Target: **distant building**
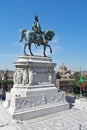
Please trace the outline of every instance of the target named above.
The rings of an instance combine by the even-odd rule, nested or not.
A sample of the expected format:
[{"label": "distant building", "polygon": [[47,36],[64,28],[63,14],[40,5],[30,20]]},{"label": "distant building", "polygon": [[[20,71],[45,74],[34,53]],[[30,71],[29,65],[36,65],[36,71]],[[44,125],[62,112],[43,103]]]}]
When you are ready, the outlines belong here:
[{"label": "distant building", "polygon": [[13,77],[14,71],[6,70],[0,70],[0,80],[13,80]]},{"label": "distant building", "polygon": [[67,72],[67,68],[64,64],[64,62],[59,68],[58,72],[62,74],[65,74]]},{"label": "distant building", "polygon": [[[75,79],[71,79],[69,78],[71,74],[71,70],[68,70],[66,66],[65,67],[64,62],[59,68],[57,72],[56,73],[57,77],[56,82],[56,88],[57,86],[58,90],[62,90],[67,91],[67,87],[69,82],[70,81]],[[58,77],[59,77],[59,78],[58,79]]]},{"label": "distant building", "polygon": [[75,79],[64,78],[60,78],[62,79],[56,79],[56,88],[57,86],[58,90],[62,90],[68,92],[68,89],[67,89],[69,81],[73,81]]},{"label": "distant building", "polygon": [[71,70],[68,70],[66,66],[65,67],[64,62],[59,68],[57,72],[55,73],[59,73],[61,79],[62,78],[69,78],[69,77],[71,74]]}]

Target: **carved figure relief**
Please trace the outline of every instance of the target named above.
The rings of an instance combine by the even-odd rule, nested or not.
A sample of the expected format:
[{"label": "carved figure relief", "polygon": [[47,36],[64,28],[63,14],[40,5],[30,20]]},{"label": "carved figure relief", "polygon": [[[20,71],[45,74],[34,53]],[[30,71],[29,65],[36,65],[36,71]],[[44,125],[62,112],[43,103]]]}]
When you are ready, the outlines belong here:
[{"label": "carved figure relief", "polygon": [[34,85],[35,83],[34,84],[35,80],[35,77],[36,73],[35,72],[31,70],[29,73],[29,85]]},{"label": "carved figure relief", "polygon": [[17,82],[18,84],[22,84],[23,76],[22,72],[19,70],[17,72],[17,80],[18,78]]},{"label": "carved figure relief", "polygon": [[21,84],[22,83],[23,75],[21,71],[20,70],[16,70],[14,73],[14,79],[13,77],[14,83],[15,84]]},{"label": "carved figure relief", "polygon": [[48,103],[51,103],[55,102],[55,103],[64,101],[65,99],[65,93],[60,93],[62,92],[58,93],[57,95],[57,92],[55,96],[55,94],[44,95],[44,94],[40,96],[34,96],[30,98],[24,98],[26,97],[19,99],[18,97],[16,104],[17,102],[16,106],[17,111],[18,110],[27,109],[28,108],[29,110],[29,108],[38,106],[45,105]]},{"label": "carved figure relief", "polygon": [[29,80],[29,78],[27,70],[24,70],[23,75],[23,85],[24,85],[28,84]]},{"label": "carved figure relief", "polygon": [[48,79],[49,83],[52,83],[52,74],[50,73],[48,73]]},{"label": "carved figure relief", "polygon": [[42,95],[42,99],[41,97],[42,101],[41,104],[45,104],[46,103],[46,99],[45,95]]},{"label": "carved figure relief", "polygon": [[51,72],[53,73],[52,76],[53,83],[55,84],[56,77],[55,72],[56,71]]}]

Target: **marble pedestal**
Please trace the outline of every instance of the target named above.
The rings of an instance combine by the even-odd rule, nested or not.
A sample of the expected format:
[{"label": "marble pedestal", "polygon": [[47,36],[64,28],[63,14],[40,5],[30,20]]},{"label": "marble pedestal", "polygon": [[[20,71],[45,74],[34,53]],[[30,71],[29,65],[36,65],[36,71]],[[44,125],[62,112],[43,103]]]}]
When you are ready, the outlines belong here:
[{"label": "marble pedestal", "polygon": [[64,110],[69,109],[69,105],[66,101],[64,92],[57,92],[57,88],[55,86],[55,77],[54,68],[56,65],[57,64],[53,63],[52,59],[48,57],[34,56],[26,56],[22,55],[24,56],[19,56],[17,62],[14,62],[16,69],[14,73],[14,84],[12,90],[11,88],[10,98],[7,98],[8,106],[7,105],[8,111],[13,117],[14,118],[20,120],[25,120],[53,113]]}]

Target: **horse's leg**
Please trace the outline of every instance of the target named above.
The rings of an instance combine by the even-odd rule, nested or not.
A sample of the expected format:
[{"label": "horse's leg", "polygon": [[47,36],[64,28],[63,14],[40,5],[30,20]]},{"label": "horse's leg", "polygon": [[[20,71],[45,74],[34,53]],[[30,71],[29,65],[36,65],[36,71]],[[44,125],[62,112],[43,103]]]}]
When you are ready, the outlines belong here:
[{"label": "horse's leg", "polygon": [[31,55],[33,56],[33,54],[31,50],[31,43],[29,43],[29,50]]},{"label": "horse's leg", "polygon": [[50,45],[47,45],[48,48],[49,46],[50,52],[51,54],[52,52],[52,47],[51,49]]},{"label": "horse's leg", "polygon": [[26,52],[26,48],[28,44],[29,43],[25,43],[24,46],[24,54],[27,55]]},{"label": "horse's leg", "polygon": [[46,45],[44,45],[44,49],[43,54],[45,58],[46,56],[45,52],[46,50]]}]

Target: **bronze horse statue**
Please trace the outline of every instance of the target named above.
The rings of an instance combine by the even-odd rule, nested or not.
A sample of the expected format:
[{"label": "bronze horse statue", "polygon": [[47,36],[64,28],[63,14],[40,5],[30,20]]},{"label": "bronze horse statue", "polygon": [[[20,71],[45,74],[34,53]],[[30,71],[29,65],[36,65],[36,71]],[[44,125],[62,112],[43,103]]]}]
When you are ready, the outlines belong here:
[{"label": "bronze horse statue", "polygon": [[37,45],[40,44],[38,45],[43,45],[44,47],[43,55],[46,57],[45,50],[46,52],[46,47],[49,47],[50,51],[50,53],[52,53],[52,49],[51,48],[49,44],[48,46],[48,42],[51,41],[55,34],[53,31],[49,30],[42,32],[40,33],[42,34],[39,34],[35,31],[34,30],[30,30],[20,29],[19,32],[20,30],[20,35],[21,37],[20,42],[22,42],[23,38],[24,38],[26,42],[25,41],[24,48],[24,54],[27,55],[26,50],[27,45],[29,49],[31,55],[33,56],[33,54],[31,50],[31,44],[33,43]]}]

